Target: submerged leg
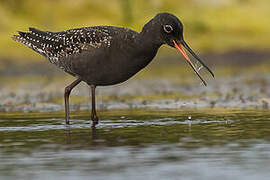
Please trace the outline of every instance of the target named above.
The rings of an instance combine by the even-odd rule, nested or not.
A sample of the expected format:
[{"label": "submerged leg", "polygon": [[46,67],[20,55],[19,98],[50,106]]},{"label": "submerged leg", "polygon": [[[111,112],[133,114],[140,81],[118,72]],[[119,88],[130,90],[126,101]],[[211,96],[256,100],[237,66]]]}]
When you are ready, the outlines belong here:
[{"label": "submerged leg", "polygon": [[92,107],[91,118],[93,122],[92,126],[96,126],[94,125],[98,124],[98,117],[96,112],[95,97],[95,90],[96,86],[94,85],[90,85],[91,89],[91,93]]},{"label": "submerged leg", "polygon": [[65,88],[64,96],[65,102],[65,114],[66,124],[69,124],[69,96],[73,88],[81,82],[81,79],[79,78],[73,82],[68,86]]}]

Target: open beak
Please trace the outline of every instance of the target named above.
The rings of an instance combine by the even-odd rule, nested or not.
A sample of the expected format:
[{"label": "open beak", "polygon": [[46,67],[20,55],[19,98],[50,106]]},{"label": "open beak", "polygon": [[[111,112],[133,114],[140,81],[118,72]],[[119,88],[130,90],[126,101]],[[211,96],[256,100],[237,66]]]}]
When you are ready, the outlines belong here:
[{"label": "open beak", "polygon": [[173,43],[176,49],[179,50],[179,51],[184,57],[195,72],[201,80],[206,87],[207,85],[205,81],[201,76],[199,72],[191,61],[189,57],[187,55],[183,47],[185,47],[191,54],[202,66],[206,68],[208,72],[212,75],[213,78],[214,76],[213,72],[203,63],[203,62],[192,50],[185,42],[184,40],[177,40],[173,40]]}]

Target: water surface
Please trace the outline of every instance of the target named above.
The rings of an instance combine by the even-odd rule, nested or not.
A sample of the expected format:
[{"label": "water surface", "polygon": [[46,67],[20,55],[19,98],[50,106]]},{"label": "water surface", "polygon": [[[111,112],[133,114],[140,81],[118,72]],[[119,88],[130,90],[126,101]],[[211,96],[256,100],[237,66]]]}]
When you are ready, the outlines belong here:
[{"label": "water surface", "polygon": [[270,115],[269,111],[241,110],[231,110],[227,109],[217,110],[206,109],[197,111],[189,111],[163,110],[155,111],[135,110],[99,112],[101,120],[96,129],[91,129],[88,112],[77,113],[71,117],[72,124],[67,128],[64,123],[63,113],[26,113],[0,114],[0,160],[0,179],[66,179],[128,179],[146,178],[151,179],[230,179],[269,179],[270,173],[270,130]]}]

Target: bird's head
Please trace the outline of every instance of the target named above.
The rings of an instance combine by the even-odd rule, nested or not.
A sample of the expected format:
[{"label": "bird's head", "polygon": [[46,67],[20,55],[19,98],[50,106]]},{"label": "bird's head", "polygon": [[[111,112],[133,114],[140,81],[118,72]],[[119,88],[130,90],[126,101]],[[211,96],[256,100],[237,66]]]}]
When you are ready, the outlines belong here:
[{"label": "bird's head", "polygon": [[155,28],[159,28],[158,31],[160,35],[159,39],[161,40],[163,44],[167,44],[170,46],[175,48],[181,53],[192,68],[205,85],[206,85],[206,83],[203,79],[199,73],[199,72],[195,67],[191,60],[189,58],[184,49],[185,48],[202,66],[206,68],[209,73],[214,77],[213,73],[204,63],[188,45],[184,40],[183,33],[183,25],[179,19],[175,16],[169,13],[160,13],[153,18],[153,23],[155,24]]}]

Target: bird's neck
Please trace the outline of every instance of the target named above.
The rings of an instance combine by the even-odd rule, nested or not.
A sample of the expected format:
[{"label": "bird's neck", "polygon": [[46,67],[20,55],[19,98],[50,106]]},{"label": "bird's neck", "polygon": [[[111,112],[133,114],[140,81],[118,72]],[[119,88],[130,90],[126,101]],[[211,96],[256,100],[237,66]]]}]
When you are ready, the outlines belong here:
[{"label": "bird's neck", "polygon": [[160,29],[158,28],[156,28],[155,24],[156,22],[152,19],[146,24],[144,26],[139,34],[139,38],[145,46],[149,47],[150,48],[156,48],[158,49],[164,43],[161,37],[160,36]]},{"label": "bird's neck", "polygon": [[143,31],[138,34],[136,45],[137,43],[136,53],[137,57],[142,61],[147,62],[147,64],[154,58],[158,50],[162,44],[158,41],[156,41],[155,37],[151,32],[147,31]]},{"label": "bird's neck", "polygon": [[140,55],[145,57],[144,59],[143,57],[141,58],[145,60],[143,61],[150,61],[153,59],[161,45],[164,44],[161,39],[159,34],[160,34],[159,29],[154,28],[154,23],[152,20],[145,24],[142,30],[138,35],[137,40],[137,53],[141,54]]},{"label": "bird's neck", "polygon": [[135,60],[136,61],[133,61],[136,66],[134,69],[136,69],[136,72],[140,70],[149,64],[153,59],[157,53],[158,50],[163,43],[157,40],[157,36],[154,35],[156,34],[151,33],[147,28],[145,29],[144,29],[139,33],[137,35],[134,46],[136,47],[133,52],[132,55]]}]

